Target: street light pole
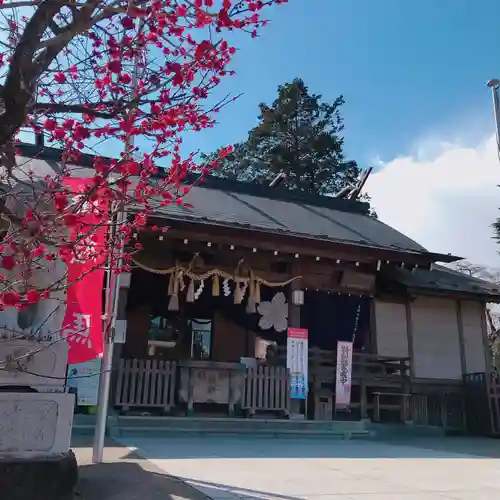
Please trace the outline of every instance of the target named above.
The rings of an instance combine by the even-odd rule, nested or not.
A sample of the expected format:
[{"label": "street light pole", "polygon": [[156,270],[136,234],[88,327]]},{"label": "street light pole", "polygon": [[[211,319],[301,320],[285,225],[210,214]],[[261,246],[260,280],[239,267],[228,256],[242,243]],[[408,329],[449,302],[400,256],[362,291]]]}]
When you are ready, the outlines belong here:
[{"label": "street light pole", "polygon": [[486,85],[492,90],[493,106],[494,114],[496,130],[497,152],[500,161],[500,79],[491,79]]}]

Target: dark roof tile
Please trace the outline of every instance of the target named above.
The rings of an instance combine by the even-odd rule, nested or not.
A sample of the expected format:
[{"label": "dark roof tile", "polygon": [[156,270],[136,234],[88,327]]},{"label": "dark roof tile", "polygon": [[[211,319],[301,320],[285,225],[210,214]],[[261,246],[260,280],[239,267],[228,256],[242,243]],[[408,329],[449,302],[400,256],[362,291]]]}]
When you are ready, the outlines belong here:
[{"label": "dark roof tile", "polygon": [[391,268],[384,271],[384,277],[391,279],[401,284],[410,289],[444,292],[452,292],[484,297],[486,300],[490,300],[495,302],[500,301],[500,288],[498,284],[492,282],[469,276],[443,266],[435,265],[432,270],[426,270],[417,268],[412,271],[401,268]]},{"label": "dark roof tile", "polygon": [[382,222],[367,215],[328,208],[309,204],[292,202],[202,187],[193,187],[184,200],[194,207],[189,209],[171,205],[167,207],[158,208],[158,212],[168,217],[204,221],[222,225],[243,226],[275,233],[285,233],[301,237],[306,237],[329,241],[417,253],[428,253],[425,248]]},{"label": "dark roof tile", "polygon": [[[429,253],[424,247],[382,222],[369,216],[367,204],[325,196],[316,196],[305,193],[290,192],[283,188],[271,189],[265,186],[219,179],[211,177],[203,186],[194,186],[184,199],[194,207],[188,208],[175,204],[165,207],[157,207],[157,214],[171,219],[186,220],[216,225],[229,226],[332,242],[363,246],[387,250],[429,255],[435,260],[457,260],[456,258]],[[30,145],[20,145],[25,160],[40,173],[46,175],[57,170],[60,151],[50,148],[38,149]],[[82,157],[81,176],[91,175],[88,167],[93,162],[89,155]]]}]

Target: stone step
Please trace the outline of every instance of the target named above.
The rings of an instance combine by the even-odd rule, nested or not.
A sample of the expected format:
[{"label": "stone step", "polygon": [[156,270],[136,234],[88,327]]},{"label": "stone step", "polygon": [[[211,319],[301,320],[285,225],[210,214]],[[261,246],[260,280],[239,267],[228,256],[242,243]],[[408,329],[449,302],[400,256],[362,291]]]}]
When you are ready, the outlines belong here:
[{"label": "stone step", "polygon": [[370,437],[372,433],[366,429],[363,422],[334,421],[330,422],[304,421],[269,419],[203,418],[163,417],[145,417],[119,416],[114,421],[109,431],[115,435],[124,436],[153,434],[164,435],[180,435],[184,434],[213,435],[270,436],[333,438],[349,439],[353,437]]},{"label": "stone step", "polygon": [[[367,429],[364,422],[356,421],[307,421],[257,418],[251,419],[220,417],[205,418],[201,417],[124,416],[113,416],[108,417],[108,434],[112,436],[150,435],[152,434],[167,435],[199,434],[236,435],[289,436],[300,437],[337,438],[348,439],[356,437],[369,437],[374,435],[373,431]],[[75,415],[72,432],[76,435],[86,435],[91,434],[95,431],[96,415]]]},{"label": "stone step", "polygon": [[73,424],[72,429],[73,435],[91,435],[94,433],[96,421],[96,415],[91,415],[75,414],[73,418]]},{"label": "stone step", "polygon": [[225,428],[232,427],[248,429],[255,428],[267,428],[297,430],[322,430],[326,431],[343,429],[348,430],[365,430],[365,423],[360,421],[308,421],[277,419],[266,419],[250,418],[246,419],[238,418],[205,418],[193,417],[189,418],[183,417],[136,416],[119,416],[115,418],[116,425],[129,427],[137,425],[140,426],[165,427],[174,428],[208,428],[221,427]]},{"label": "stone step", "polygon": [[326,432],[327,431],[309,430],[304,429],[298,430],[276,429],[236,429],[210,428],[212,429],[177,428],[142,426],[133,426],[131,427],[115,427],[110,430],[110,435],[116,437],[146,437],[151,436],[172,437],[176,437],[189,435],[194,436],[204,436],[208,435],[225,436],[235,436],[252,438],[257,437],[290,438],[299,439],[303,438],[322,439],[345,439],[368,438],[372,437],[371,431],[356,431],[352,432],[339,430]]},{"label": "stone step", "polygon": [[389,424],[371,423],[367,425],[367,429],[373,432],[376,437],[386,440],[397,439],[400,437],[416,438],[437,437],[443,437],[447,434],[443,428],[435,426],[416,425],[410,424]]}]

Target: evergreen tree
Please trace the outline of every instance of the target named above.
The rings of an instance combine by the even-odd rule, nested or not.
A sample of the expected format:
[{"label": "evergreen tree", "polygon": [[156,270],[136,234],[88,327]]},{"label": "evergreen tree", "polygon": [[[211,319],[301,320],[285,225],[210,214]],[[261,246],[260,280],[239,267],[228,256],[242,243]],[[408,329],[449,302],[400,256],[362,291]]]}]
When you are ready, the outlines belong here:
[{"label": "evergreen tree", "polygon": [[499,243],[500,243],[500,218],[497,218],[495,222],[492,224],[493,230],[493,236],[495,240]]},{"label": "evergreen tree", "polygon": [[[292,82],[279,86],[277,99],[270,105],[260,104],[259,124],[249,132],[247,141],[234,145],[234,151],[223,160],[218,171],[218,176],[262,183],[269,183],[280,171],[287,175],[285,184],[289,189],[316,194],[327,194],[337,192],[357,179],[361,172],[355,161],[346,161],[343,151],[343,119],[339,111],[345,100],[342,95],[330,103],[322,101],[322,95],[311,94],[302,79],[296,79]],[[215,158],[214,154],[205,156],[206,161]]]}]

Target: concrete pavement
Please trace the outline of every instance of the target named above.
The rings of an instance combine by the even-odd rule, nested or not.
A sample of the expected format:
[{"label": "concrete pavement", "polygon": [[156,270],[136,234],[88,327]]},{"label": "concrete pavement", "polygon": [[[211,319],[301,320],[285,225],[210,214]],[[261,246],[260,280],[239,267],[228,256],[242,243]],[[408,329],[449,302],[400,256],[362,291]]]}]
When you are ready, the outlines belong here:
[{"label": "concrete pavement", "polygon": [[107,441],[104,456],[104,464],[92,464],[92,445],[91,438],[78,438],[73,440],[72,444],[79,466],[79,482],[76,496],[77,500],[207,500],[206,496],[199,491],[183,482],[168,475],[164,470],[160,469],[150,462],[143,459],[126,448],[110,440]]},{"label": "concrete pavement", "polygon": [[500,490],[500,441],[432,438],[401,442],[317,440],[307,439],[279,439],[224,437],[207,436],[203,437],[161,438],[130,438],[121,441],[165,473],[178,477],[214,500],[255,500],[259,499],[296,500],[489,500],[497,497]]}]

